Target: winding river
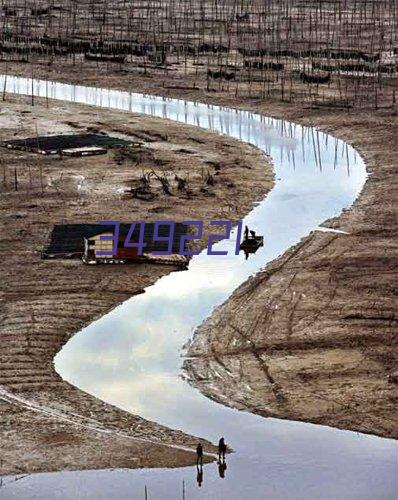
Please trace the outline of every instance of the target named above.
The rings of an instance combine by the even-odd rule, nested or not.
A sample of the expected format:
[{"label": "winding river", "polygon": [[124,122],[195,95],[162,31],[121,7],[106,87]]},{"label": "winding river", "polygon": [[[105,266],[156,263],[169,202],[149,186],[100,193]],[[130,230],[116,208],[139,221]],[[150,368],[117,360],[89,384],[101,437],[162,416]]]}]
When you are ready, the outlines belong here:
[{"label": "winding river", "polygon": [[181,498],[184,479],[186,499],[272,500],[307,499],[392,499],[397,497],[398,487],[397,463],[398,445],[396,441],[315,425],[260,417],[228,408],[209,400],[185,381],[181,375],[183,349],[197,327],[244,281],[324,222],[351,205],[360,193],[367,177],[364,163],[355,150],[345,143],[314,129],[244,111],[178,100],[125,92],[19,78],[2,76],[0,83],[9,93],[28,94],[107,108],[112,108],[165,118],[209,129],[253,144],[272,157],[276,179],[275,186],[265,199],[255,205],[243,222],[265,236],[265,246],[247,260],[242,255],[234,256],[235,237],[217,244],[217,248],[230,250],[231,256],[208,256],[203,252],[192,260],[188,270],[172,273],[160,279],[143,294],[130,299],[74,336],[55,358],[55,368],[65,380],[105,401],[154,421],[215,441],[223,435],[236,452],[228,456],[225,478],[220,478],[216,463],[205,466],[202,486],[198,487],[195,467],[177,469],[84,471],[37,474],[7,484],[0,491],[0,498],[107,499],[144,498],[144,485],[148,485],[148,498],[165,500]]}]

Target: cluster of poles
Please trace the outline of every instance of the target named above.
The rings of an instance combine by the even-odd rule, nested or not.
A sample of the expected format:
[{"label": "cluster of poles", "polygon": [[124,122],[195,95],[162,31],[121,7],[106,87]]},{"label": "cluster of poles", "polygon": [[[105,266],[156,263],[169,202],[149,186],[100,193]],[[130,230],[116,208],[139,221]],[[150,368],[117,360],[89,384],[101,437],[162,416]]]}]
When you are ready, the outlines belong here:
[{"label": "cluster of poles", "polygon": [[368,107],[395,106],[395,90],[397,82],[398,32],[397,0],[117,0],[110,2],[103,0],[86,0],[79,2],[71,0],[0,0],[0,60],[11,63],[74,64],[83,60],[88,66],[97,66],[100,71],[114,71],[121,68],[130,71],[178,76],[189,87],[232,93],[239,97],[265,98],[270,95],[286,101],[303,100],[313,104],[350,107]]}]

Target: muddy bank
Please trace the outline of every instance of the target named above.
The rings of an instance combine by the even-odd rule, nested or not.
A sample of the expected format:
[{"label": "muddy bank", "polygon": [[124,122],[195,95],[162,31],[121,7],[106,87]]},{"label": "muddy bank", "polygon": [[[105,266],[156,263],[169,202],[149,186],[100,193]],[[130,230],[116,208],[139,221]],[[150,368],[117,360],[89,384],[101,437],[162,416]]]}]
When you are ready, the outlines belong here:
[{"label": "muddy bank", "polygon": [[396,383],[398,364],[397,348],[398,270],[397,238],[398,234],[397,179],[398,150],[396,142],[397,118],[393,112],[365,113],[326,113],[319,110],[283,109],[279,104],[266,106],[266,112],[306,124],[314,125],[352,144],[363,156],[371,174],[359,198],[351,209],[325,225],[349,233],[345,234],[315,232],[245,283],[197,330],[185,364],[191,382],[207,395],[223,404],[267,416],[306,421],[390,437],[398,438],[398,389]]},{"label": "muddy bank", "polygon": [[[97,222],[105,219],[122,220],[181,220],[191,218],[207,221],[223,218],[237,219],[249,211],[254,201],[260,199],[272,186],[272,170],[266,157],[253,147],[196,128],[131,114],[56,102],[35,101],[35,107],[29,106],[29,99],[9,97],[0,109],[1,139],[31,137],[37,134],[83,132],[104,132],[143,143],[145,155],[131,159],[122,152],[87,158],[44,157],[18,151],[1,150],[1,184],[0,211],[2,235],[0,249],[2,261],[0,302],[1,308],[0,399],[2,474],[50,470],[120,467],[180,466],[192,463],[195,456],[185,448],[196,446],[197,438],[172,430],[109,406],[63,382],[53,369],[53,357],[70,337],[80,329],[175,268],[157,265],[85,267],[77,260],[41,261],[39,253],[53,224],[67,222]],[[160,184],[154,182],[151,188],[155,196],[148,202],[120,194],[122,189],[137,186],[144,171],[170,172],[172,196],[164,194]],[[179,190],[175,176],[188,178],[189,189]],[[208,171],[215,178],[214,186],[205,182]],[[208,442],[204,448],[212,450]]]},{"label": "muddy bank", "polygon": [[[358,429],[387,436],[396,436],[396,389],[386,381],[396,365],[393,348],[396,338],[389,322],[375,319],[375,310],[390,314],[391,304],[397,309],[394,293],[397,289],[393,241],[396,236],[396,208],[391,201],[396,195],[395,172],[397,161],[395,142],[397,120],[392,110],[350,114],[345,111],[329,111],[266,101],[249,100],[239,101],[230,95],[214,96],[192,91],[177,96],[254,110],[271,116],[282,117],[308,125],[315,125],[349,142],[360,151],[373,174],[355,206],[333,224],[353,234],[344,241],[341,236],[315,233],[308,240],[308,254],[300,247],[295,255],[279,268],[277,262],[273,274],[277,309],[263,316],[263,322],[257,330],[254,347],[236,352],[229,347],[230,334],[222,327],[214,327],[214,336],[208,327],[205,335],[198,336],[191,353],[195,358],[188,367],[193,380],[203,391],[221,402],[267,415],[315,421],[345,428]],[[110,276],[94,281],[112,286],[113,298],[102,305],[103,294],[90,292],[92,299],[81,318],[69,317],[59,320],[59,328],[47,335],[57,337],[52,348],[43,347],[39,356],[48,351],[48,365],[61,344],[95,314],[100,316],[114,304],[127,298],[136,290],[126,278],[122,286]],[[271,389],[264,375],[264,363],[259,361],[263,351],[269,357],[273,352],[269,347],[267,330],[280,306],[286,314],[277,317],[281,327],[280,350],[290,363],[287,369],[283,366],[274,374],[277,385]],[[300,286],[308,288],[309,302],[305,304],[318,331],[312,330],[308,350],[300,335],[302,326],[311,331],[311,322],[306,320],[307,309],[298,304],[289,306],[289,293],[282,293],[291,269],[287,268],[291,261],[299,268]],[[67,394],[73,394],[73,402],[62,405],[103,416],[96,400],[79,392],[82,401],[77,404],[76,390],[67,386]],[[100,436],[95,445],[103,454],[87,458],[84,468],[105,467],[111,463],[112,452]],[[346,309],[352,304],[362,310],[365,303],[370,316],[361,318],[350,312],[344,320],[337,308],[338,304]],[[85,300],[94,280],[75,291],[74,303],[69,305],[73,311]],[[171,464],[172,454],[151,454],[151,461],[142,461],[141,466]],[[226,363],[231,360],[229,368],[232,378],[219,366],[216,371],[226,374],[222,381],[213,379],[210,363]],[[79,468],[82,458],[75,450],[66,467]],[[48,450],[42,449],[40,470],[48,469]],[[52,462],[55,468],[66,466],[59,461],[64,449],[62,444]],[[265,293],[272,280],[264,279],[254,287]],[[335,275],[339,284],[335,298],[328,305]],[[294,351],[294,342],[286,343],[291,328],[297,338],[299,347]],[[267,310],[263,296],[258,295],[254,308]],[[119,88],[129,87],[116,78],[103,81]],[[116,455],[118,463],[131,467],[130,457]],[[149,90],[144,79],[134,85],[136,91]],[[148,269],[143,279],[146,283],[160,275],[161,270],[156,267],[156,276],[150,277]],[[18,421],[15,416],[7,429],[18,429]],[[327,327],[323,344],[315,338]],[[119,430],[122,420],[118,416],[111,421]],[[328,397],[328,411],[317,411]],[[248,304],[248,283],[241,288]],[[336,253],[327,253],[329,237]],[[12,430],[13,435],[23,448],[24,441]],[[62,298],[69,296],[75,287],[69,286]],[[222,315],[228,321],[231,317],[225,306]],[[90,83],[102,84],[98,74]],[[54,434],[58,432],[59,420],[53,423]],[[15,453],[10,445],[9,457],[13,462]],[[62,306],[51,317],[62,316]],[[74,330],[69,330],[70,320],[76,323]],[[49,423],[45,421],[42,432],[47,432]],[[29,466],[39,462],[36,454]],[[352,366],[352,353],[358,362]],[[50,391],[49,399],[54,400],[54,391]],[[22,324],[26,336],[29,327]],[[323,374],[321,366],[329,366]],[[248,366],[248,376],[242,369]],[[309,379],[298,382],[300,376]],[[323,317],[322,306],[328,315]],[[31,446],[36,453],[37,443]],[[283,282],[283,268],[287,271]],[[125,293],[126,285],[132,292]],[[177,125],[180,132],[186,128]],[[249,333],[250,324],[244,324]],[[54,293],[62,291],[60,286]]]}]

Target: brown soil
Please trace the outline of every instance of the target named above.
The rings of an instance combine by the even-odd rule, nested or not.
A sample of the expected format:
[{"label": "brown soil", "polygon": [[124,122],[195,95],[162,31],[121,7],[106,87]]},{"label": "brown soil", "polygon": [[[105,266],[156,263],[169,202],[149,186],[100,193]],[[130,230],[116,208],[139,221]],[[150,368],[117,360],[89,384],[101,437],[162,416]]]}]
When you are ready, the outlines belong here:
[{"label": "brown soil", "polygon": [[266,112],[318,127],[352,144],[363,156],[371,174],[361,195],[352,208],[336,219],[327,222],[327,226],[347,231],[349,235],[314,232],[241,286],[196,332],[185,366],[192,383],[207,395],[226,405],[268,416],[306,421],[390,437],[398,438],[397,337],[398,237],[397,177],[398,151],[396,139],[398,117],[392,113],[325,113],[318,110],[283,109],[279,106],[267,105]]},{"label": "brown soil", "polygon": [[[396,143],[397,117],[393,106],[382,110],[350,112],[346,110],[309,106],[304,103],[277,102],[271,96],[267,99],[236,98],[232,92],[207,93],[191,88],[180,89],[174,73],[165,78],[163,87],[159,87],[159,79],[137,75],[120,75],[113,66],[105,76],[102,68],[87,65],[84,77],[78,68],[70,68],[62,76],[60,68],[35,67],[34,75],[68,81],[146,92],[243,108],[321,128],[349,142],[360,152],[372,174],[357,202],[339,218],[327,224],[348,231],[350,236],[325,233],[314,233],[241,287],[199,330],[190,352],[192,358],[186,365],[192,380],[203,392],[226,404],[269,416],[310,421],[397,438],[397,388],[387,380],[396,380],[397,362],[396,356],[397,266],[397,205],[397,148]],[[49,332],[41,354],[50,366],[52,356],[67,338],[95,315],[99,315],[135,291],[117,276],[87,280],[87,285],[76,288],[64,281],[66,288],[46,286],[46,300],[55,305],[51,320],[60,326]],[[69,317],[55,319],[62,313],[62,306],[51,295],[62,291],[65,301],[72,297],[79,306],[84,298],[85,310],[78,313],[82,318]],[[99,403],[68,386],[66,392],[73,395],[74,401],[63,406],[93,409]],[[96,447],[104,454],[93,457],[87,467],[106,466],[110,459],[98,437]],[[12,312],[15,325],[13,335],[25,336],[29,326],[19,321],[16,307]],[[91,292],[91,283],[101,283],[113,290],[113,298]],[[147,267],[145,284],[168,271]],[[232,335],[238,340],[242,332],[249,342],[238,350],[231,347]],[[68,467],[79,468],[82,459],[75,453],[70,459]],[[238,303],[242,303],[248,312],[244,317],[233,315]],[[8,435],[16,435],[17,421],[9,419]],[[154,455],[152,466],[169,464],[160,456]],[[212,370],[217,366],[218,373],[226,373],[222,381],[212,377]],[[40,287],[31,282],[30,295],[44,288],[39,280]],[[43,449],[41,469],[50,467]],[[53,402],[55,391],[49,388],[44,396]],[[14,74],[26,72],[21,65],[11,68]],[[10,445],[9,461],[18,462]],[[20,288],[15,285],[12,292],[17,299]],[[58,434],[59,425],[55,419],[52,429]],[[199,372],[205,378],[199,384],[197,376]],[[241,213],[250,207],[251,196]],[[63,263],[73,269],[78,263]],[[63,467],[59,462],[54,458],[55,467]],[[232,376],[228,376],[223,366],[227,366]],[[112,421],[119,428],[119,417]],[[14,245],[21,245],[16,235]],[[35,457],[29,467],[38,462]]]},{"label": "brown soil", "polygon": [[240,99],[255,97],[334,106],[374,108],[393,105],[396,101],[397,71],[397,11],[395,3],[390,1],[334,0],[323,2],[308,0],[243,0],[239,2],[228,0],[207,0],[183,2],[143,0],[127,2],[99,0],[88,2],[34,0],[34,10],[27,0],[4,0],[2,11],[3,30],[0,36],[0,54],[4,69],[15,71],[15,61],[22,61],[20,67],[28,76],[32,75],[32,64],[40,63],[51,79],[71,78],[75,72],[78,82],[94,71],[101,71],[103,79],[108,72],[118,72],[118,79],[126,82],[140,78],[157,92],[161,86],[179,92],[192,87],[217,93],[226,91]]},{"label": "brown soil", "polygon": [[[61,380],[53,368],[53,357],[70,337],[86,325],[176,268],[170,266],[144,264],[129,266],[85,266],[78,260],[41,260],[39,253],[53,224],[65,222],[96,222],[106,219],[125,221],[134,220],[184,220],[188,217],[208,221],[223,218],[236,220],[249,211],[254,201],[260,199],[272,186],[272,172],[266,157],[253,147],[196,128],[131,114],[60,103],[35,100],[35,107],[29,107],[29,99],[12,97],[0,109],[1,140],[5,139],[77,131],[98,131],[142,141],[149,151],[138,164],[127,159],[120,164],[120,154],[112,151],[106,155],[87,158],[43,157],[33,154],[2,149],[0,169],[1,271],[0,312],[0,414],[2,474],[69,469],[124,467],[180,466],[193,463],[195,456],[191,451],[198,439],[119,410],[84,393]],[[159,184],[153,183],[154,201],[147,202],[120,195],[117,189],[136,185],[140,176],[151,169],[169,175],[173,196],[164,194]],[[178,191],[174,175],[189,177],[189,191]],[[215,186],[208,186],[203,180],[208,170],[215,178]],[[205,444],[206,451],[215,450],[209,442]],[[15,171],[19,190],[15,190]]]}]

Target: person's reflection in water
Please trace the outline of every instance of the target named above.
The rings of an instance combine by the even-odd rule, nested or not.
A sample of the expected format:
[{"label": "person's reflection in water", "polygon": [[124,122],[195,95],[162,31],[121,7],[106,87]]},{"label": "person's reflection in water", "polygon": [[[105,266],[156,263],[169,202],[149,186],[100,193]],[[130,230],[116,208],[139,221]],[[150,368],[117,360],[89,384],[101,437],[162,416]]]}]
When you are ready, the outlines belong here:
[{"label": "person's reflection in water", "polygon": [[225,472],[227,468],[227,465],[225,461],[225,458],[222,458],[224,459],[218,461],[218,470],[220,478],[225,478]]},{"label": "person's reflection in water", "polygon": [[197,482],[199,487],[201,487],[203,480],[203,468],[202,464],[197,464]]}]

